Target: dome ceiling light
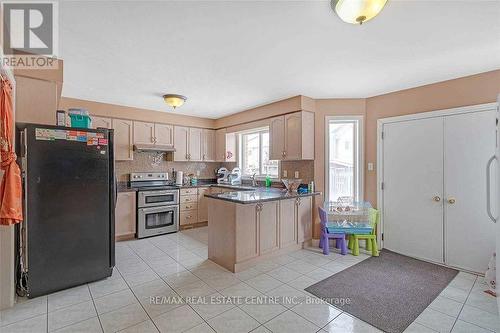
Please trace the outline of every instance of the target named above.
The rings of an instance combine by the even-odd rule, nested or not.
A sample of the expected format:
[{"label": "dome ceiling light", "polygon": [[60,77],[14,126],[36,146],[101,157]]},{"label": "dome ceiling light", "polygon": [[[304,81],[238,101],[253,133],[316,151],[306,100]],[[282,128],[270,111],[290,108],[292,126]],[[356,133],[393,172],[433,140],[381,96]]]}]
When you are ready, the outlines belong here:
[{"label": "dome ceiling light", "polygon": [[179,107],[183,105],[187,99],[185,96],[176,94],[164,94],[163,97],[165,103],[170,106],[175,110],[178,106]]},{"label": "dome ceiling light", "polygon": [[338,16],[345,22],[353,24],[362,24],[378,15],[385,5],[388,0],[331,0],[331,6]]}]

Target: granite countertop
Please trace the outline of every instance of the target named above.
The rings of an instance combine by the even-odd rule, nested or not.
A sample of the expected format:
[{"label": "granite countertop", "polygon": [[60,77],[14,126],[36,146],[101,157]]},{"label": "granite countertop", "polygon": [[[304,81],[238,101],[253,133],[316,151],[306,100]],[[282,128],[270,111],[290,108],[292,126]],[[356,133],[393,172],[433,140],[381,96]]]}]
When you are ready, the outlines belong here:
[{"label": "granite countertop", "polygon": [[269,201],[281,200],[304,197],[319,195],[322,193],[320,192],[310,192],[302,194],[298,194],[297,192],[289,192],[283,189],[271,188],[257,188],[259,189],[248,191],[250,190],[244,191],[238,190],[229,192],[214,194],[205,194],[205,197],[237,203],[242,204],[250,204]]},{"label": "granite countertop", "polygon": [[117,184],[117,192],[135,192],[138,190],[135,188],[130,188],[127,181],[118,181]]}]

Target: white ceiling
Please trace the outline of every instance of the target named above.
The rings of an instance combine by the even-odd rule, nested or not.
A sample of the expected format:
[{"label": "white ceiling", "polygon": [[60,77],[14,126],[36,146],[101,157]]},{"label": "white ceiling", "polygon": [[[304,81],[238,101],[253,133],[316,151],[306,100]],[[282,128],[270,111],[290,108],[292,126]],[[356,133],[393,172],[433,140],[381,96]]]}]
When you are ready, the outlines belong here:
[{"label": "white ceiling", "polygon": [[215,118],[281,99],[301,94],[316,98],[366,97],[500,68],[500,1],[420,1],[390,0],[379,16],[359,27],[343,23],[332,11],[328,1],[187,1],[183,2],[161,1],[107,2],[69,1],[60,3],[60,53],[65,62],[63,96],[171,112],[161,99],[163,93],[185,94],[189,101],[176,112],[192,115]]}]

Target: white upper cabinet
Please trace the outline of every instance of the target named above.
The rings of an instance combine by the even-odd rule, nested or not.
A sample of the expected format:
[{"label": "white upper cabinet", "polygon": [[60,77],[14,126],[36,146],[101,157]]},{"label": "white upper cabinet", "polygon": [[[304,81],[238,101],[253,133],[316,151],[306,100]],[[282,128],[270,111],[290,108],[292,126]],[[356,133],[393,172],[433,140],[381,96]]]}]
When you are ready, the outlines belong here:
[{"label": "white upper cabinet", "polygon": [[305,160],[314,159],[314,113],[305,111],[279,116],[270,120],[270,160]]},{"label": "white upper cabinet", "polygon": [[298,160],[302,159],[302,113],[292,113],[294,114],[285,115],[285,153],[284,158],[290,160]]},{"label": "white upper cabinet", "polygon": [[157,144],[168,145],[172,145],[173,143],[173,127],[172,125],[156,123],[154,125],[154,133],[155,143]]},{"label": "white upper cabinet", "polygon": [[112,119],[112,127],[114,130],[114,150],[115,160],[133,160],[133,122],[129,120],[119,119]]},{"label": "white upper cabinet", "polygon": [[134,140],[134,144],[154,144],[155,142],[155,134],[154,132],[155,124],[146,122],[134,121],[133,124],[133,129],[134,137],[133,135]]},{"label": "white upper cabinet", "polygon": [[168,124],[134,121],[134,144],[156,144],[169,145],[173,144],[173,126]]},{"label": "white upper cabinet", "polygon": [[188,148],[188,152],[189,160],[192,161],[202,161],[202,129],[198,128],[189,128]]},{"label": "white upper cabinet", "polygon": [[281,160],[284,158],[285,146],[285,116],[279,116],[270,120],[270,160]]},{"label": "white upper cabinet", "polygon": [[215,144],[216,152],[216,162],[236,162],[236,133],[227,133],[226,129],[220,129],[215,131],[215,138],[216,146]]},{"label": "white upper cabinet", "polygon": [[174,126],[174,145],[175,149],[174,156],[174,161],[189,161],[188,154],[188,146],[189,128],[180,126]]},{"label": "white upper cabinet", "polygon": [[174,146],[176,150],[174,153],[174,161],[202,161],[203,156],[202,151],[202,129],[198,128],[192,128],[180,126],[174,126]]},{"label": "white upper cabinet", "polygon": [[202,160],[208,162],[217,160],[216,159],[216,149],[215,130],[206,129],[202,129]]},{"label": "white upper cabinet", "polygon": [[112,119],[110,118],[94,116],[91,116],[91,125],[93,129],[102,128],[112,129]]}]

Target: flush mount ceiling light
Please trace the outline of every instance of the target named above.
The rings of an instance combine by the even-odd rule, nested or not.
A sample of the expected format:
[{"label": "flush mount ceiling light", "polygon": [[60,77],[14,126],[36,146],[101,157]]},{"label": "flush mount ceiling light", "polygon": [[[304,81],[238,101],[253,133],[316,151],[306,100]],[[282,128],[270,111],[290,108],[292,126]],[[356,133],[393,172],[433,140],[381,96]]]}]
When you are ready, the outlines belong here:
[{"label": "flush mount ceiling light", "polygon": [[187,99],[185,96],[176,94],[166,94],[162,96],[166,104],[170,106],[174,109],[175,109],[178,107],[182,106]]},{"label": "flush mount ceiling light", "polygon": [[378,15],[385,5],[388,0],[331,0],[331,5],[333,9],[342,20],[348,23],[355,24],[362,24]]}]

